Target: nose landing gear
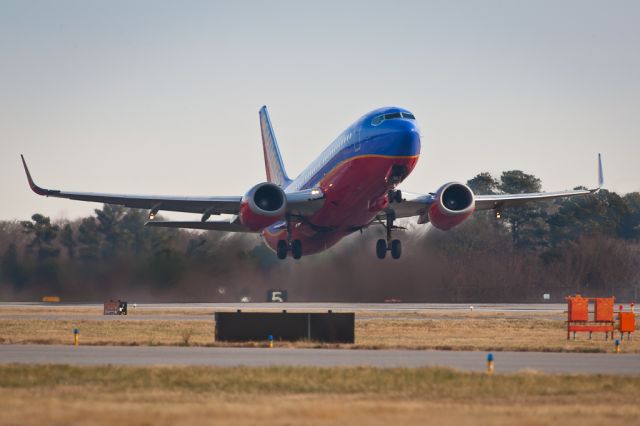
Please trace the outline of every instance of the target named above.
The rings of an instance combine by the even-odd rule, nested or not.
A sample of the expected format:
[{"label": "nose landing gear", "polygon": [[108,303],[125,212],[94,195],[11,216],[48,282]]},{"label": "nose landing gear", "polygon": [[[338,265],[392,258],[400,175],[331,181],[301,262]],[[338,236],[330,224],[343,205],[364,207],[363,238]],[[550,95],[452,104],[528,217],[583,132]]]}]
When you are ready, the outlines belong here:
[{"label": "nose landing gear", "polygon": [[402,198],[402,194],[401,190],[391,190],[389,191],[388,192],[388,197],[389,203],[400,203],[404,200]]},{"label": "nose landing gear", "polygon": [[398,259],[401,257],[402,249],[400,240],[392,238],[392,230],[397,229],[404,229],[394,225],[395,217],[395,212],[391,211],[386,212],[386,224],[382,224],[386,227],[386,239],[379,239],[376,244],[376,254],[379,259],[385,259],[387,251],[390,251],[393,259]]}]

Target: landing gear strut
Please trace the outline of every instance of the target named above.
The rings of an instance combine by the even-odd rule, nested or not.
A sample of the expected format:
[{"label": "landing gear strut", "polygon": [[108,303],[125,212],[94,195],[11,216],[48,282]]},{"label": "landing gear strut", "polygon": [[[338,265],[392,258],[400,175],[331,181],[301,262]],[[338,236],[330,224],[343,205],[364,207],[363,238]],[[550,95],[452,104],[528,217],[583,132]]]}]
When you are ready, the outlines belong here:
[{"label": "landing gear strut", "polygon": [[388,197],[389,203],[401,203],[402,201],[402,194],[401,190],[392,190],[388,191]]},{"label": "landing gear strut", "polygon": [[285,259],[287,256],[287,254],[290,250],[293,258],[297,260],[301,258],[303,253],[302,249],[302,245],[301,241],[297,239],[293,240],[291,238],[291,222],[289,217],[286,218],[287,228],[287,240],[279,240],[277,243],[276,251],[278,259]]},{"label": "landing gear strut", "polygon": [[386,231],[386,239],[379,239],[376,244],[376,254],[379,259],[385,259],[387,251],[390,251],[393,259],[398,259],[401,257],[402,249],[400,240],[392,238],[392,229],[401,229],[394,225],[395,218],[395,214],[392,210],[387,212],[386,217],[386,224],[384,224]]}]

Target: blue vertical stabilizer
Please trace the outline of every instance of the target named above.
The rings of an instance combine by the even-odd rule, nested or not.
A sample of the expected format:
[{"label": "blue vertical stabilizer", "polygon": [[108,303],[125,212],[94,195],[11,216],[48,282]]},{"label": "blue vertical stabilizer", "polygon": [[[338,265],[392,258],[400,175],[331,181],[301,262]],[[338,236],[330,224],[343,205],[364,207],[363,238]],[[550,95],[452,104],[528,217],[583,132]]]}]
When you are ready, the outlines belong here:
[{"label": "blue vertical stabilizer", "polygon": [[287,186],[291,181],[287,175],[277,143],[266,106],[263,106],[259,112],[262,139],[267,180],[283,187]]}]

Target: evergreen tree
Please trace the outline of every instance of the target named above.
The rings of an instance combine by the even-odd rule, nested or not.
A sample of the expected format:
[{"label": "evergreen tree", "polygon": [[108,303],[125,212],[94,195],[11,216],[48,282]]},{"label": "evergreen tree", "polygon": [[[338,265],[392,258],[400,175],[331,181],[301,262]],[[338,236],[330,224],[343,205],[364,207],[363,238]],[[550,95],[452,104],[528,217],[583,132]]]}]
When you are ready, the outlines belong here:
[{"label": "evergreen tree", "polygon": [[32,221],[25,221],[21,222],[24,232],[29,235],[32,239],[28,246],[29,250],[37,249],[37,259],[42,260],[49,258],[56,258],[59,254],[59,250],[53,246],[53,243],[56,238],[59,231],[59,226],[51,224],[50,218],[39,214],[34,214],[32,217]]},{"label": "evergreen tree", "polygon": [[101,254],[102,258],[107,259],[113,258],[117,253],[119,248],[124,242],[121,233],[120,223],[125,215],[125,208],[121,206],[105,204],[102,209],[95,209],[97,224],[96,231],[102,236],[101,241]]},{"label": "evergreen tree", "polygon": [[66,248],[69,258],[72,259],[75,257],[75,249],[77,245],[76,241],[74,240],[73,231],[70,224],[65,224],[60,233],[60,243]]},{"label": "evergreen tree", "polygon": [[623,219],[622,230],[622,237],[628,239],[633,239],[637,240],[640,239],[640,192],[627,193],[623,198],[623,200],[627,207],[627,213]]},{"label": "evergreen tree", "polygon": [[[521,247],[535,248],[546,245],[546,239],[548,231],[548,226],[545,220],[546,216],[546,212],[541,204],[529,203],[522,207],[511,207],[502,211],[502,216],[509,225],[514,245]],[[503,192],[508,194],[535,193],[541,191],[541,180],[533,175],[527,174],[519,170],[511,170],[502,173],[498,189]]]},{"label": "evergreen tree", "polygon": [[475,195],[476,194],[489,195],[497,193],[500,182],[496,179],[488,172],[480,173],[473,178],[467,181],[467,185],[471,188]]},{"label": "evergreen tree", "polygon": [[95,261],[99,259],[99,247],[100,241],[97,229],[97,225],[95,219],[92,217],[82,218],[81,224],[78,229],[78,242],[80,243],[78,251],[81,259],[86,262],[91,261]]},{"label": "evergreen tree", "polygon": [[12,283],[17,290],[21,290],[27,281],[27,273],[24,267],[19,263],[17,247],[14,243],[11,243],[3,255],[1,263],[2,278]]}]

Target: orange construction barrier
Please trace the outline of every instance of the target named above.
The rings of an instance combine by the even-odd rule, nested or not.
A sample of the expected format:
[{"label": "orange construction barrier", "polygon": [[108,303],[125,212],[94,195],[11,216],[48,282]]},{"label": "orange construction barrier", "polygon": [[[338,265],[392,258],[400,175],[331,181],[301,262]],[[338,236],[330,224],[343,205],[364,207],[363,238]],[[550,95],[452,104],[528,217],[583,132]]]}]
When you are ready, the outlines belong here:
[{"label": "orange construction barrier", "polygon": [[[606,341],[609,337],[610,332],[613,339],[614,325],[614,297],[608,298],[584,298],[579,295],[567,297],[568,307],[567,336],[567,340],[569,340],[573,331],[574,341],[576,337],[576,332],[588,332],[590,340],[593,332],[604,332]],[[591,322],[589,319],[589,305],[592,300],[594,301],[594,318]]]},{"label": "orange construction barrier", "polygon": [[595,322],[609,322],[613,321],[614,313],[614,297],[610,298],[595,298]]},{"label": "orange construction barrier", "polygon": [[636,327],[635,322],[634,304],[632,303],[630,312],[623,312],[623,308],[620,304],[620,311],[618,314],[619,323],[618,324],[618,330],[620,333],[622,340],[624,337],[624,333],[627,333],[627,340],[630,340],[631,336],[631,333],[635,332]]},{"label": "orange construction barrier", "polygon": [[579,294],[574,297],[567,297],[568,305],[568,322],[588,322],[588,312],[589,298],[582,298]]}]

